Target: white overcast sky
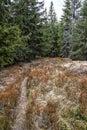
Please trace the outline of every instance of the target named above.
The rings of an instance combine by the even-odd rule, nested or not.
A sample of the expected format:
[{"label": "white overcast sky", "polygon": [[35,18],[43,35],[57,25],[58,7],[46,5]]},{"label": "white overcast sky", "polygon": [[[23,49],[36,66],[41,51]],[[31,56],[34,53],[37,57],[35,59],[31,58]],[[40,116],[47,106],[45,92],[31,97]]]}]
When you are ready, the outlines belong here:
[{"label": "white overcast sky", "polygon": [[[66,0],[44,0],[45,4],[45,6],[47,9],[48,11],[50,6],[51,1],[52,1],[54,5],[54,9],[57,15],[57,19],[60,20],[61,16],[63,13],[62,8],[63,10],[64,5],[64,1]],[[80,0],[83,2],[85,0]],[[41,1],[43,0],[38,0]]]},{"label": "white overcast sky", "polygon": [[[50,6],[51,1],[53,1],[54,7],[54,9],[57,15],[58,20],[60,20],[61,16],[63,13],[62,9],[64,4],[64,0],[44,0],[45,4],[45,6],[47,9],[48,11]],[[43,0],[38,0],[41,1]]]},{"label": "white overcast sky", "polygon": [[54,7],[54,9],[57,15],[58,21],[63,13],[62,9],[64,4],[64,0],[44,0],[45,4],[45,6],[47,9],[48,11],[49,9],[49,8],[51,1],[53,1]]}]

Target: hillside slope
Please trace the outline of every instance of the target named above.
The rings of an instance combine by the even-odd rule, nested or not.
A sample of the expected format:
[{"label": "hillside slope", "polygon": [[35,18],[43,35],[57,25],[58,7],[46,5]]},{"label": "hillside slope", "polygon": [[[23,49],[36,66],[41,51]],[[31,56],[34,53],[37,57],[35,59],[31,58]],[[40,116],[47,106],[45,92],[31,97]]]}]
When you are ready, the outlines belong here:
[{"label": "hillside slope", "polygon": [[[0,72],[0,130],[9,130],[14,129],[19,130],[87,130],[87,62],[85,61],[73,61],[69,59],[55,58],[45,58],[30,62],[32,63],[27,63],[20,66],[16,66],[10,67],[5,69]],[[18,116],[20,117],[18,121]],[[25,81],[26,78],[26,83]]]}]

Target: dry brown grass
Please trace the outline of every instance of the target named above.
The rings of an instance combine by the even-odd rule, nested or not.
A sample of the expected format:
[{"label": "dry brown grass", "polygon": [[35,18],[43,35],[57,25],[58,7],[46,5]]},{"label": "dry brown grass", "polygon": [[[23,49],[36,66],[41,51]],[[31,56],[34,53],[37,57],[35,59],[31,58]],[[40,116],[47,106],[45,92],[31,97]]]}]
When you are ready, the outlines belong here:
[{"label": "dry brown grass", "polygon": [[[7,71],[5,70],[1,80],[6,80],[4,84],[6,86],[4,91],[0,91],[0,101],[1,107],[0,120],[1,124],[0,125],[0,129],[3,130],[2,128],[4,128],[4,130],[10,130],[10,126],[12,125],[14,118],[15,120],[15,114],[14,116],[15,111],[16,103],[20,94],[20,84],[22,80],[23,80],[25,76],[29,76],[28,84],[27,89],[27,94],[28,102],[26,114],[27,119],[26,120],[26,125],[25,130],[40,130],[38,129],[45,130],[75,130],[86,130],[87,128],[87,75],[80,73],[82,74],[77,73],[78,70],[74,72],[75,65],[72,60],[65,58],[66,59],[60,58],[44,58],[32,62],[21,67],[17,66],[7,68]],[[6,83],[11,77],[14,79],[14,82]],[[69,65],[67,69],[67,66],[68,62],[70,64],[70,68],[69,69]],[[35,125],[37,124],[38,126]]]},{"label": "dry brown grass", "polygon": [[[4,81],[0,83],[2,83],[2,85],[4,84],[3,88],[6,88],[2,91],[0,91],[0,130],[10,130],[13,122],[15,118],[15,110],[18,100],[18,99],[20,95],[20,91],[21,87],[20,89],[21,82],[25,74],[25,72],[28,72],[28,68],[27,71],[24,72],[23,67],[22,69],[18,66],[14,66],[12,67],[8,67],[7,70],[3,70],[2,73],[3,74],[2,78],[0,74],[1,79],[0,80],[0,81]],[[9,80],[12,79],[14,80]]]},{"label": "dry brown grass", "polygon": [[81,80],[81,86],[82,84],[81,88],[81,92],[79,101],[80,103],[80,108],[83,114],[87,116],[87,76],[83,76],[83,78]]},{"label": "dry brown grass", "polygon": [[56,130],[58,130],[58,125],[57,127],[58,123],[57,125],[58,117],[58,113],[57,109],[58,105],[58,102],[53,102],[55,101],[48,100],[47,103],[46,107],[43,109],[43,118],[45,125],[45,127],[43,127],[48,129],[49,128]]}]

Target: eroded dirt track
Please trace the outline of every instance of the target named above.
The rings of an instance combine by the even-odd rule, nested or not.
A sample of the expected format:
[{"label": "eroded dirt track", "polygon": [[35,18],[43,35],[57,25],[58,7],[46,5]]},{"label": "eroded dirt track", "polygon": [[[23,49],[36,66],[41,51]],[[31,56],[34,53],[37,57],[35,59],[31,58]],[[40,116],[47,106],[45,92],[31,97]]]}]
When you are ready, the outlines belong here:
[{"label": "eroded dirt track", "polygon": [[22,82],[21,87],[21,93],[20,91],[21,94],[18,100],[18,104],[16,108],[16,117],[15,122],[13,126],[12,130],[24,130],[26,120],[26,116],[27,104],[27,85],[28,77],[25,77]]},{"label": "eroded dirt track", "polygon": [[[87,91],[87,62],[85,61],[73,61],[69,59],[53,58],[46,58],[35,61],[31,63],[24,64],[20,67],[18,66],[2,71],[0,75],[1,79],[0,99],[1,106],[1,110],[2,112],[0,116],[0,120],[2,123],[5,122],[4,124],[0,126],[0,130],[11,130],[9,129],[16,130],[75,130],[87,130],[87,116],[86,118],[87,112],[87,100],[85,100],[87,97],[86,93]],[[8,114],[6,111],[7,109],[9,112]],[[14,96],[11,95],[14,93]],[[3,117],[7,117],[6,119]],[[9,119],[7,122],[7,118]],[[6,75],[9,74],[9,76]]]}]

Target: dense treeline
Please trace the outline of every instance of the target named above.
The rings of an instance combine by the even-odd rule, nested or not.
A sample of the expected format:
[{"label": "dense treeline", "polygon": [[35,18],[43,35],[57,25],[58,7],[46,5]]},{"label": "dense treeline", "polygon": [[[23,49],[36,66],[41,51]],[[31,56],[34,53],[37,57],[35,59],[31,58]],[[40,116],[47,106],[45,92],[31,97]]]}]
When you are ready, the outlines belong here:
[{"label": "dense treeline", "polygon": [[58,56],[65,57],[70,57],[74,59],[78,59],[85,60],[87,59],[87,25],[87,0],[84,1],[83,3],[79,0],[65,0],[65,4],[63,10],[63,14],[61,18],[60,22],[57,21],[56,14],[54,9],[53,2],[51,2],[48,14],[45,8],[44,10],[44,1],[40,2],[37,0],[2,0],[0,3],[0,67],[2,67],[19,62],[28,61],[32,60],[38,56],[45,56],[54,57]]}]

